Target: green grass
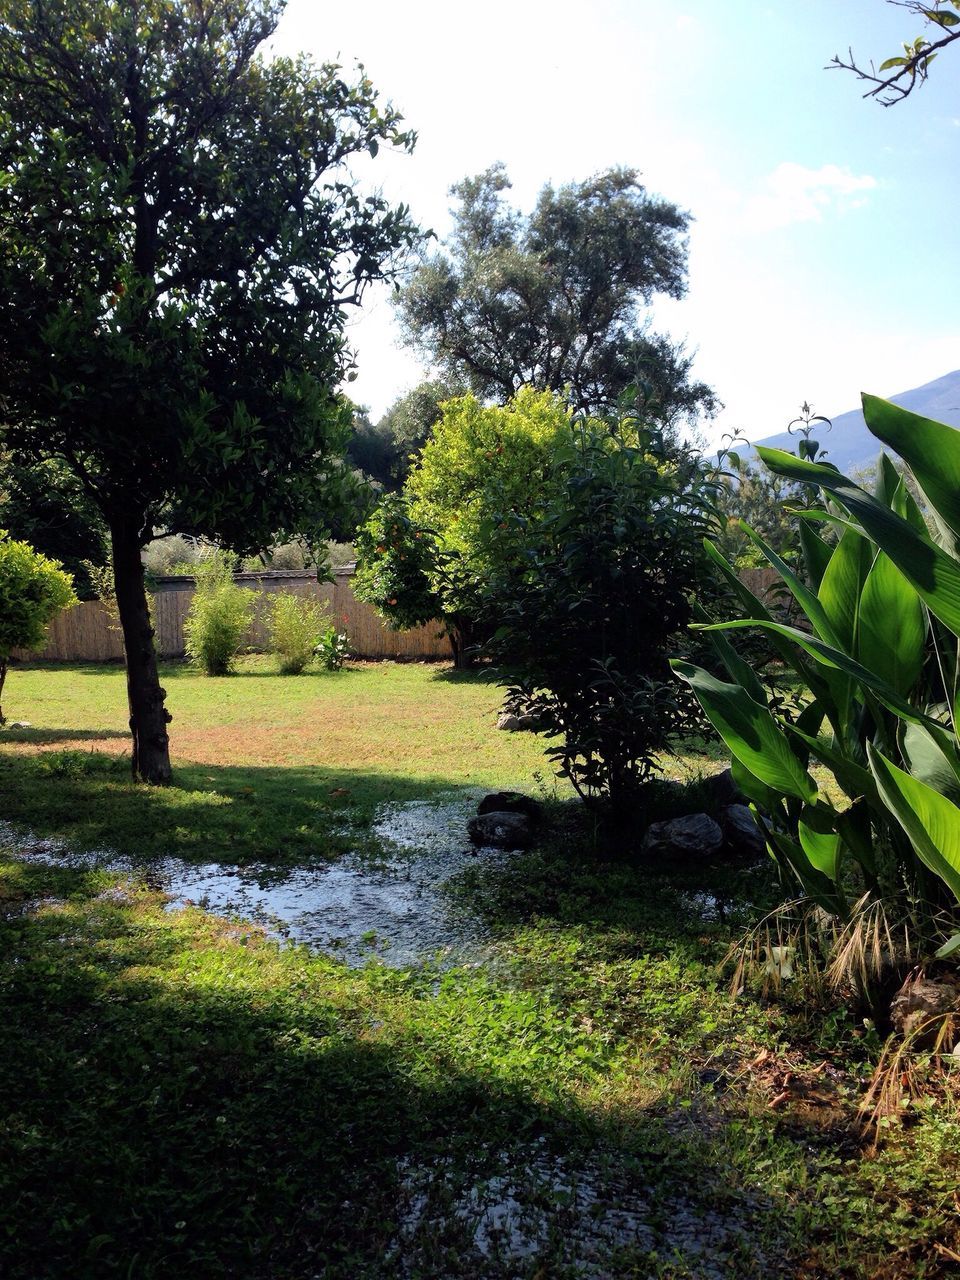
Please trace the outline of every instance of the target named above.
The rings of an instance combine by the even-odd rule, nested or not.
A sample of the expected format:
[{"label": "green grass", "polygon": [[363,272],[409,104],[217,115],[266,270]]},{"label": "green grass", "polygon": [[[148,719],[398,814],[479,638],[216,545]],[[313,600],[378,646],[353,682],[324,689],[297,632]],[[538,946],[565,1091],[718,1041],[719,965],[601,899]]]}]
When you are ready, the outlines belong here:
[{"label": "green grass", "polygon": [[[0,855],[0,1098],[0,1274],[18,1280],[46,1277],[446,1278],[570,1276],[573,1243],[604,1221],[605,1201],[639,1210],[645,1231],[632,1242],[603,1245],[594,1275],[703,1279],[710,1277],[945,1277],[960,1243],[954,1194],[960,1179],[960,1117],[948,1093],[889,1127],[876,1150],[855,1116],[875,1054],[852,1009],[790,995],[770,1004],[749,993],[732,1002],[716,967],[729,941],[777,892],[764,873],[729,867],[659,869],[594,846],[575,820],[560,815],[548,845],[494,874],[480,866],[456,888],[496,938],[488,962],[449,970],[350,969],[332,960],[268,941],[257,928],[188,911],[171,913],[150,887],[103,872],[49,869]],[[302,825],[304,852],[336,854],[345,820],[357,835],[380,800],[422,797],[454,785],[524,785],[542,764],[536,739],[492,731],[497,695],[488,685],[417,666],[362,668],[340,677],[279,678],[255,673],[220,682],[168,672],[180,791],[133,789],[96,747],[124,744],[102,733],[123,728],[122,678],[117,671],[16,669],[11,679],[10,712],[36,725],[2,747],[0,815],[78,842],[238,858],[237,851],[282,857]],[[534,1254],[520,1263],[475,1247],[482,1203],[506,1177],[525,1213],[545,1226]],[[704,920],[691,896],[705,891],[726,903],[728,923]],[[575,1201],[577,1178],[589,1180],[597,1197],[591,1210]],[[94,734],[90,739],[57,739],[63,729]]]}]

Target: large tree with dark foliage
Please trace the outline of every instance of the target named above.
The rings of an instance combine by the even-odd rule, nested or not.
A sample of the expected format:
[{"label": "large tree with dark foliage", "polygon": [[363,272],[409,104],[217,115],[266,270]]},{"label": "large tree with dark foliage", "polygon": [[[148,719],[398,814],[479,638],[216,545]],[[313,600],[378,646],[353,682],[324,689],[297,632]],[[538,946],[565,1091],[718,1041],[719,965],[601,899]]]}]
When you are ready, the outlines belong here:
[{"label": "large tree with dark foliage", "polygon": [[414,143],[362,74],[351,84],[336,66],[258,55],[278,24],[285,0],[0,0],[0,412],[4,449],[22,466],[52,458],[64,461],[108,526],[126,654],[134,775],[161,784],[170,778],[167,724],[144,588],[140,548],[160,531],[199,534],[247,552],[304,523],[315,529],[340,499],[349,413],[335,391],[349,359],[343,338],[344,305],[359,302],[366,283],[392,273],[397,253],[416,237],[406,210],[358,193],[345,167],[351,156]]},{"label": "large tree with dark foliage", "polygon": [[397,301],[407,340],[448,377],[462,381],[478,396],[505,402],[523,385],[560,392],[569,388],[573,408],[592,412],[612,405],[631,383],[644,388],[647,411],[665,420],[711,410],[715,404],[709,388],[690,379],[691,360],[675,342],[650,330],[644,312],[656,295],[682,298],[686,288],[686,236],[690,216],[673,204],[647,192],[633,169],[612,169],[586,181],[542,190],[533,213],[527,216],[511,208],[503,197],[510,184],[501,164],[452,188],[459,201],[447,250],[424,260]]}]

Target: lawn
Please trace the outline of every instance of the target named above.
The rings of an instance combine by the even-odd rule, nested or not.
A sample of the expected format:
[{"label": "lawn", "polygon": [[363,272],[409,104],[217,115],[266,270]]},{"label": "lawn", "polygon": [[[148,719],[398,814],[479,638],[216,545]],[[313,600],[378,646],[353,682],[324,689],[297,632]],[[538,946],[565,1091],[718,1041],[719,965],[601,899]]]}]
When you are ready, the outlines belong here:
[{"label": "lawn", "polygon": [[[0,1272],[6,1277],[224,1277],[302,1280],[312,1277],[661,1277],[665,1280],[759,1277],[947,1277],[959,1256],[960,1123],[954,1097],[942,1088],[878,1132],[856,1113],[880,1049],[856,1010],[809,986],[768,999],[752,989],[732,1000],[718,967],[729,942],[778,891],[764,867],[652,867],[597,841],[569,809],[555,807],[542,849],[462,876],[455,893],[486,921],[491,941],[484,963],[392,969],[376,961],[356,970],[300,947],[280,947],[256,928],[191,909],[171,912],[150,882],[103,871],[27,864],[0,849],[0,1097]],[[470,785],[535,787],[534,774],[551,779],[536,738],[494,731],[498,692],[483,681],[416,664],[354,667],[341,675],[278,679],[258,659],[229,680],[204,680],[179,667],[166,670],[178,787],[163,792],[131,787],[115,754],[123,749],[123,675],[112,668],[16,668],[9,681],[8,714],[33,726],[2,735],[0,818],[85,846],[210,859],[329,859],[368,840],[376,807]]]}]

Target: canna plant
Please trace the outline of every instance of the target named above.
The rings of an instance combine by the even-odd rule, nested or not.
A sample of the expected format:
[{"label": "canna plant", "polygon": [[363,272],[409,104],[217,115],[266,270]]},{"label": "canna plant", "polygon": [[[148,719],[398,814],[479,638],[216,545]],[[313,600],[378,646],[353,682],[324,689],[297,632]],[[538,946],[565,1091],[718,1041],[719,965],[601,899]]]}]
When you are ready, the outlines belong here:
[{"label": "canna plant", "polygon": [[[897,903],[914,911],[924,903],[926,928],[957,913],[960,897],[960,536],[960,432],[876,398],[863,396],[864,414],[871,432],[906,462],[928,507],[923,511],[888,455],[882,454],[874,493],[869,493],[808,450],[803,457],[759,447],[760,458],[774,474],[799,484],[811,501],[801,514],[801,566],[790,566],[751,529],[745,532],[780,575],[802,614],[801,627],[777,621],[714,547],[706,548],[739,597],[745,616],[735,622],[698,624],[710,633],[725,679],[684,661],[672,665],[689,684],[732,755],[734,775],[759,814],[771,855],[796,877],[809,897],[834,916],[847,921],[857,901]],[[793,702],[773,702],[727,632],[760,627],[802,690]],[[959,932],[940,948],[940,956],[960,949]]]}]

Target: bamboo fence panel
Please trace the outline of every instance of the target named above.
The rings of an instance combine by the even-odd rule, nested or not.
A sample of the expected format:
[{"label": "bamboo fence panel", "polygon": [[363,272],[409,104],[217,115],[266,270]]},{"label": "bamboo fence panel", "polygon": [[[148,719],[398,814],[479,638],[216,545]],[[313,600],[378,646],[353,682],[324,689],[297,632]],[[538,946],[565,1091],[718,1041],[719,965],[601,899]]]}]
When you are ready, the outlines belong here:
[{"label": "bamboo fence panel", "polygon": [[[279,590],[328,602],[330,620],[349,635],[351,652],[363,658],[402,658],[428,660],[451,657],[450,644],[438,623],[404,631],[395,631],[386,626],[372,607],[356,599],[350,585],[351,572],[337,572],[332,583],[318,584],[312,574],[293,571],[237,574],[237,582],[259,592],[254,620],[243,646],[256,650],[267,649],[266,598]],[[123,659],[123,640],[118,630],[111,629],[111,620],[100,601],[81,603],[57,616],[49,626],[46,646],[39,652],[14,651],[15,658],[43,661],[107,661]],[[183,657],[185,648],[184,625],[193,595],[192,581],[187,578],[160,579],[153,595],[153,615],[158,654],[168,658]]]}]

